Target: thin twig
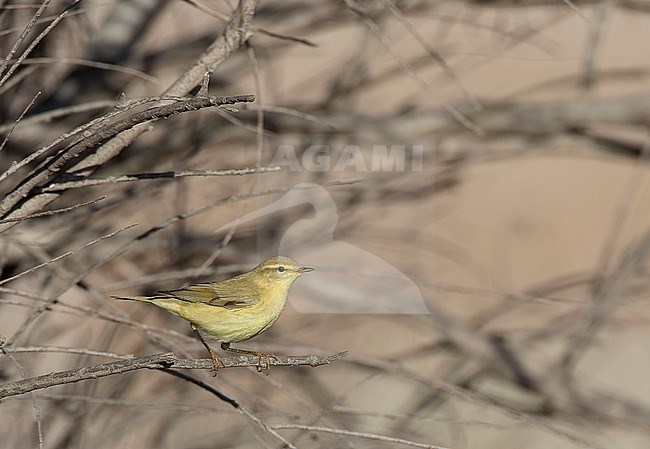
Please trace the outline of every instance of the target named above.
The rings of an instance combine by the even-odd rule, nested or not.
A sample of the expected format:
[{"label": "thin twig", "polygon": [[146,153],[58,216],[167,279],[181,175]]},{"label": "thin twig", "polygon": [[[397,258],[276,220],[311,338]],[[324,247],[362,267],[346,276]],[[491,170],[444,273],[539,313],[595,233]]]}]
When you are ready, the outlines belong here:
[{"label": "thin twig", "polygon": [[54,353],[77,354],[81,355],[105,357],[117,359],[133,359],[135,356],[131,354],[121,354],[104,351],[93,350],[85,348],[64,347],[54,346],[36,346],[14,347],[7,346],[3,347],[4,353]]},{"label": "thin twig", "polygon": [[418,27],[402,13],[396,5],[393,0],[380,0],[390,11],[404,26],[407,32],[411,34],[426,51],[431,58],[436,62],[449,77],[462,91],[477,110],[482,110],[483,108],[476,96],[469,91],[455,71],[447,61],[429,42],[418,30]]},{"label": "thin twig", "polygon": [[[242,195],[233,195],[225,198],[219,199],[207,204],[178,215],[169,218],[139,235],[131,243],[142,240],[152,235],[173,224],[194,216],[198,215],[212,208],[222,205],[246,200],[258,197],[281,193],[285,193],[296,187],[290,186],[264,190]],[[352,179],[350,180],[336,180],[316,184],[324,186],[345,185],[353,184],[360,181],[357,179]]]},{"label": "thin twig", "polygon": [[433,380],[414,370],[405,367],[397,363],[357,356],[353,356],[346,359],[349,363],[353,363],[387,372],[405,376],[435,390],[461,398],[471,403],[485,406],[519,422],[529,424],[563,438],[574,444],[593,449],[600,447],[581,437],[573,434],[563,428],[557,427],[539,417],[496,402],[488,397],[478,392],[446,382]]},{"label": "thin twig", "polygon": [[[573,337],[567,345],[558,363],[558,367],[567,387],[573,387],[574,382],[575,368],[579,359],[583,357],[593,340],[596,334],[602,327],[617,305],[616,299],[622,297],[626,288],[645,260],[650,252],[650,228],[641,238],[629,245],[615,270],[605,279],[594,294],[591,307],[579,324],[581,328]],[[575,388],[569,388],[570,391],[575,392]]]},{"label": "thin twig", "polygon": [[[21,26],[16,26],[8,28],[0,29],[0,37],[1,37],[16,33],[16,32],[21,30]],[[57,15],[50,15],[39,18],[35,23],[35,25],[42,25],[50,22],[55,19],[56,19]],[[72,17],[83,14],[87,14],[89,12],[85,9],[80,7],[74,10],[69,12],[67,17]],[[33,9],[36,9],[37,5],[33,5]]]},{"label": "thin twig", "polygon": [[139,70],[119,65],[97,61],[71,58],[53,58],[41,57],[39,58],[31,58],[23,62],[23,65],[67,64],[72,65],[95,68],[102,70],[111,71],[122,73],[136,77],[148,82],[158,84],[160,80]]},{"label": "thin twig", "polygon": [[[64,401],[75,401],[119,407],[128,407],[144,409],[162,410],[185,413],[233,413],[230,410],[226,411],[222,409],[215,407],[198,406],[174,404],[161,404],[160,402],[146,403],[138,400],[132,401],[120,399],[114,399],[81,395],[65,394],[52,394],[42,393],[37,396],[41,400]],[[23,399],[20,397],[14,397],[18,400]]]},{"label": "thin twig", "polygon": [[[32,323],[36,321],[51,305],[57,302],[59,297],[72,286],[81,281],[95,266],[92,266],[66,282],[58,294],[56,294],[49,300],[43,304],[29,316],[7,341],[7,346],[11,346],[24,333],[25,333]],[[13,280],[35,270],[51,264],[63,258],[71,255],[106,239],[112,238],[114,236],[137,225],[137,222],[98,238],[90,242],[79,248],[75,249],[57,257],[48,260],[32,268],[0,282],[0,286],[6,281]]]},{"label": "thin twig", "polygon": [[56,27],[61,20],[70,14],[68,13],[82,0],[75,0],[66,6],[60,14],[37,36],[16,60],[13,65],[9,68],[0,81],[0,86],[3,85],[27,57],[46,36],[50,33],[52,29]]},{"label": "thin twig", "polygon": [[[146,334],[153,332],[158,335],[165,335],[178,340],[183,340],[188,342],[197,341],[193,338],[187,337],[186,335],[172,329],[145,325],[137,321],[120,316],[113,315],[100,311],[96,308],[70,304],[59,298],[45,297],[36,295],[32,293],[1,287],[0,288],[0,293],[17,296],[37,301],[46,305],[47,310],[83,317],[91,317],[113,323],[122,325],[142,331]],[[9,300],[2,298],[1,304],[8,304],[26,307],[31,307],[23,303],[15,303]],[[63,309],[58,311],[57,307]],[[0,343],[4,344],[4,342],[0,340]]]},{"label": "thin twig", "polygon": [[137,225],[137,222],[119,229],[115,231],[95,239],[78,248],[66,252],[52,259],[37,265],[29,269],[10,277],[4,279],[0,281],[0,285],[3,285],[48,265],[85,249],[99,242],[131,228]]},{"label": "thin twig", "polygon": [[[114,101],[100,100],[59,108],[34,115],[22,120],[22,127],[42,122],[47,123],[57,118],[79,113],[94,111],[102,109],[112,108],[116,105]],[[14,125],[7,123],[9,124],[0,125],[0,133],[4,132],[11,128]]]},{"label": "thin twig", "polygon": [[[384,30],[359,3],[354,0],[345,0],[345,3],[349,9],[357,14],[370,30],[379,40],[400,64],[413,80],[417,82],[425,92],[429,93],[436,100],[440,99],[439,94],[414,70],[409,62],[404,59],[390,39],[386,35]],[[484,131],[455,107],[445,103],[443,107],[456,121],[479,136],[484,135]]]},{"label": "thin twig", "polygon": [[22,70],[17,73],[15,73],[13,77],[8,80],[4,85],[0,86],[0,96],[2,96],[15,87],[19,85],[25,80],[29,78],[34,75],[34,73],[38,71],[38,66],[29,66]]},{"label": "thin twig", "polygon": [[241,406],[238,410],[245,416],[249,419],[254,422],[258,425],[265,431],[272,436],[277,439],[283,444],[282,449],[297,449],[297,447],[292,444],[278,433],[275,429],[265,423],[259,418],[247,409]]},{"label": "thin twig", "polygon": [[104,292],[113,292],[118,290],[129,289],[173,280],[175,281],[179,280],[194,279],[197,277],[197,272],[200,272],[202,276],[213,275],[219,275],[237,273],[250,269],[250,265],[240,264],[231,264],[227,265],[221,265],[217,267],[211,267],[203,268],[202,266],[189,268],[181,270],[168,271],[139,277],[122,281],[113,282],[99,286],[97,291]]},{"label": "thin twig", "polygon": [[229,176],[239,176],[251,174],[276,172],[281,170],[282,166],[269,166],[256,168],[248,167],[242,168],[215,170],[187,170],[179,172],[174,172],[140,173],[128,175],[114,176],[99,179],[95,178],[86,179],[79,181],[57,182],[43,189],[42,192],[48,192],[61,191],[70,189],[118,183],[158,179],[174,179],[188,177]]},{"label": "thin twig", "polygon": [[290,108],[282,106],[270,106],[272,105],[256,106],[252,105],[248,110],[256,111],[260,108],[267,113],[283,114],[299,118],[304,120],[322,125],[330,129],[336,130],[340,127],[336,124],[323,118],[317,116],[294,108]]},{"label": "thin twig", "polygon": [[[251,26],[251,31],[258,31],[263,34],[282,40],[286,40],[306,45],[312,47],[318,47],[318,45],[308,39],[292,36],[262,28]],[[212,9],[194,0],[182,0],[206,14],[224,21],[228,19],[226,15]]]},{"label": "thin twig", "polygon": [[22,217],[16,218],[12,218],[0,220],[0,224],[7,223],[24,221],[29,219],[38,218],[69,212],[76,209],[90,205],[96,204],[100,201],[104,200],[107,196],[103,196],[93,200],[71,206],[59,209],[37,213]]},{"label": "thin twig", "polygon": [[9,131],[5,137],[5,138],[0,146],[0,151],[2,151],[9,140],[10,137],[14,131],[16,127],[21,121],[24,117],[28,111],[34,104],[37,98],[40,96],[41,92],[39,91],[34,96],[28,105],[24,109],[12,125],[10,126]]},{"label": "thin twig", "polygon": [[[33,392],[30,392],[30,399],[32,402],[34,410],[37,426],[37,436],[39,445],[39,449],[42,449],[43,445],[43,437],[42,426],[41,411],[36,396]],[[0,353],[4,353],[11,362],[17,367],[23,378],[23,380],[26,380],[27,374],[24,368],[15,358],[12,354],[8,353],[3,346],[5,342],[4,337],[0,343]]]},{"label": "thin twig", "polygon": [[200,380],[181,372],[174,370],[166,368],[162,368],[162,371],[171,375],[182,379],[192,383],[208,391],[218,397],[218,398],[231,405],[235,408],[239,408],[240,406],[235,400],[230,398],[217,390],[213,387]]},{"label": "thin twig", "polygon": [[592,23],[591,22],[587,16],[582,12],[573,0],[561,0],[572,10],[581,18],[588,23]]},{"label": "thin twig", "polygon": [[[8,53],[4,60],[0,66],[0,75],[4,72],[7,67],[9,63],[23,43],[33,28],[37,21],[52,0],[44,0],[41,5],[39,9],[35,12],[30,21],[26,26],[12,48]],[[3,82],[0,82],[0,86],[2,86]]]},{"label": "thin twig", "polygon": [[284,424],[282,425],[273,425],[272,429],[295,429],[306,430],[316,432],[321,432],[330,433],[338,435],[352,436],[367,439],[405,445],[425,449],[449,449],[441,446],[419,443],[408,440],[382,435],[363,432],[359,432],[342,429],[337,429],[325,427],[301,425],[297,424]]}]

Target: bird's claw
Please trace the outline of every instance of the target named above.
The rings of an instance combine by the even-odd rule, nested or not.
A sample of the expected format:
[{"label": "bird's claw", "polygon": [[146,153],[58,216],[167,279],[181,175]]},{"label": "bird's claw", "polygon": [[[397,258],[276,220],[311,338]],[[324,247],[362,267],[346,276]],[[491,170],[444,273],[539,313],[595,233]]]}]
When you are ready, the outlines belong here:
[{"label": "bird's claw", "polygon": [[270,357],[277,361],[277,357],[272,354],[257,353],[258,361],[256,368],[259,373],[264,372],[268,376],[270,372]]},{"label": "bird's claw", "polygon": [[211,367],[210,371],[212,376],[216,377],[218,373],[220,365],[225,368],[225,366],[223,362],[220,357],[215,354],[212,351],[210,355],[213,363],[212,369]]}]

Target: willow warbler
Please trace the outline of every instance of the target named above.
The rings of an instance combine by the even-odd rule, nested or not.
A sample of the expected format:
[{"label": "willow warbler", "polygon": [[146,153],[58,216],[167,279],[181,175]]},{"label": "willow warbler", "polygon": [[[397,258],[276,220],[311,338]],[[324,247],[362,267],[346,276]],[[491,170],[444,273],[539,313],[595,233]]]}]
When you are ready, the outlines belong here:
[{"label": "willow warbler", "polygon": [[290,257],[280,256],[267,259],[250,271],[226,280],[215,282],[200,283],[176,290],[162,291],[151,296],[113,297],[117,299],[132,300],[152,303],[188,321],[197,337],[209,352],[213,362],[215,376],[222,361],[203,338],[199,330],[210,338],[220,342],[223,350],[237,353],[254,355],[258,357],[257,371],[270,370],[269,358],[274,355],[239,349],[231,348],[230,344],[247,340],[265,331],[274,324],[285,307],[288,291],[296,279],[303,273],[313,271],[315,268],[303,267]]}]

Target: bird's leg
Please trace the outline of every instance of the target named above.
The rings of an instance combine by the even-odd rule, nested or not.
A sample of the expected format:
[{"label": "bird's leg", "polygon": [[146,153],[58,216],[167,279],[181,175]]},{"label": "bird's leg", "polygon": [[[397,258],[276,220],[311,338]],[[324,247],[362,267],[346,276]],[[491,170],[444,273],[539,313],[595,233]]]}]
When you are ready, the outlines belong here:
[{"label": "bird's leg", "polygon": [[207,350],[209,353],[213,363],[213,376],[216,376],[219,369],[219,365],[225,366],[219,357],[207,343],[198,330],[194,325],[190,325],[194,333]]},{"label": "bird's leg", "polygon": [[258,357],[258,363],[256,368],[259,373],[265,371],[265,374],[268,375],[270,371],[270,358],[277,360],[277,357],[272,354],[261,353],[259,352],[240,349],[230,347],[230,343],[222,343],[221,348],[225,351],[256,356]]}]

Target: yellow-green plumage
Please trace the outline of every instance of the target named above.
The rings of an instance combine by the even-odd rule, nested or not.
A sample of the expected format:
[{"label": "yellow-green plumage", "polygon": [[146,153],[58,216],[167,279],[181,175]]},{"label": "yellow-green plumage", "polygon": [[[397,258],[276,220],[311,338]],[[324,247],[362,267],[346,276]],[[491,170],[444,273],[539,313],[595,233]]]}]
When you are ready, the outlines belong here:
[{"label": "yellow-green plumage", "polygon": [[247,340],[267,330],[279,317],[285,306],[289,288],[300,274],[314,270],[312,268],[302,267],[293,259],[283,256],[269,258],[250,271],[227,280],[193,285],[181,289],[161,292],[151,296],[117,297],[119,299],[127,299],[152,303],[187,320],[196,328],[200,329],[206,336],[223,343],[232,343]]}]

